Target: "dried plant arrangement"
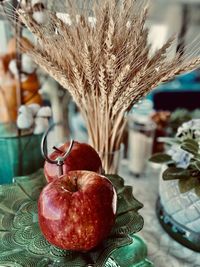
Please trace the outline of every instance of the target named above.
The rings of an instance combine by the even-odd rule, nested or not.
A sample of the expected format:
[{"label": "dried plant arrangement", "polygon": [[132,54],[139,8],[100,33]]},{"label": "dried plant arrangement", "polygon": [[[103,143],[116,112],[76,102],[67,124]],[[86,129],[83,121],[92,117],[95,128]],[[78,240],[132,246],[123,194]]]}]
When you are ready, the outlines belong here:
[{"label": "dried plant arrangement", "polygon": [[174,38],[170,38],[162,48],[150,55],[151,47],[148,41],[149,31],[145,26],[148,12],[147,1],[135,0],[126,0],[122,1],[114,0],[94,0],[92,7],[84,6],[80,8],[77,1],[67,1],[65,13],[70,14],[70,20],[53,12],[45,10],[48,21],[42,24],[37,23],[26,8],[20,12],[20,18],[27,27],[37,38],[37,43],[28,52],[40,66],[70,92],[86,121],[90,142],[93,146],[102,156],[104,166],[106,173],[113,173],[111,155],[114,151],[119,150],[127,120],[127,113],[136,102],[147,94],[158,85],[171,79],[176,75],[195,69],[200,63],[200,58],[194,57],[196,52],[191,50],[191,54],[180,57],[178,53],[172,58],[168,58],[169,51],[173,44]]}]

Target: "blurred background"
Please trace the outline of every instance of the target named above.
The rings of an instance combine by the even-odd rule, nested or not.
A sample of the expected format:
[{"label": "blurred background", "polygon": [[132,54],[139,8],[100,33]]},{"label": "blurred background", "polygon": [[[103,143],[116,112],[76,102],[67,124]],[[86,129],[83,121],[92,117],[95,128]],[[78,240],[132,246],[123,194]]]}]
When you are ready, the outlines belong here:
[{"label": "blurred background", "polygon": [[[162,85],[157,88],[133,108],[134,118],[140,123],[144,124],[144,117],[153,120],[156,125],[156,137],[173,134],[180,123],[194,116],[198,118],[200,105],[200,72],[198,69],[194,71],[178,77],[168,83]],[[150,30],[150,34],[149,41],[152,45],[152,53],[166,42],[170,36],[175,35],[175,40],[174,48],[170,53],[174,54],[181,51],[181,56],[189,54],[191,57],[199,55],[200,37],[200,0],[152,0],[147,26]],[[84,142],[88,141],[87,131],[82,117],[67,91],[49,77],[38,68],[33,66],[27,59],[24,59],[24,66],[21,65],[24,81],[29,78],[34,80],[37,85],[30,94],[26,87],[21,98],[21,104],[27,104],[36,103],[42,106],[51,107],[52,115],[48,120],[57,124],[49,139],[49,148],[53,145],[62,143],[70,138]],[[8,17],[0,15],[0,46],[1,62],[3,71],[0,72],[0,84],[1,88],[4,92],[4,99],[0,94],[0,122],[5,123],[18,119],[19,111],[16,109],[14,115],[3,114],[14,108],[11,104],[15,94],[6,96],[6,100],[8,103],[6,112],[1,105],[5,104],[5,93],[8,94],[7,86],[9,82],[5,82],[5,71],[10,71],[15,76],[15,66],[16,62],[10,64],[5,68],[5,60],[4,56],[10,53],[16,52],[14,46],[13,37]],[[64,1],[55,1],[49,0],[45,2],[50,8],[61,12]],[[126,157],[128,157],[128,144],[131,151],[131,145],[128,140],[129,127],[127,125],[127,133],[124,139]],[[154,152],[162,150],[162,144],[154,141]],[[8,13],[12,14],[11,5],[17,6],[18,1],[10,1],[6,6],[10,9]],[[44,120],[34,132],[41,134],[44,128]],[[31,38],[25,28],[20,34],[28,39]],[[35,3],[44,3],[44,1],[35,1]],[[16,99],[14,106],[19,100],[15,95]],[[26,95],[28,98],[28,102],[24,101]],[[4,10],[1,8],[1,15]]]}]

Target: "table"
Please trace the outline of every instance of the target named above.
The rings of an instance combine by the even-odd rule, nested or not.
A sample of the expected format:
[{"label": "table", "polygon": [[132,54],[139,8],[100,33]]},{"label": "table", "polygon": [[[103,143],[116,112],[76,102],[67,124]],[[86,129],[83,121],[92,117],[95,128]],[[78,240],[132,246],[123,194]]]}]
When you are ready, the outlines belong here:
[{"label": "table", "polygon": [[137,178],[130,174],[127,165],[127,161],[123,161],[121,165],[120,172],[119,174],[124,178],[127,184],[133,186],[133,194],[138,200],[144,204],[144,208],[140,212],[143,217],[145,222],[143,230],[138,234],[146,241],[148,248],[148,259],[152,261],[156,267],[200,267],[200,253],[197,253],[184,247],[175,241],[162,229],[156,216],[155,207],[158,194],[159,175],[160,169],[156,168],[153,166],[149,166],[145,174],[139,178]]}]

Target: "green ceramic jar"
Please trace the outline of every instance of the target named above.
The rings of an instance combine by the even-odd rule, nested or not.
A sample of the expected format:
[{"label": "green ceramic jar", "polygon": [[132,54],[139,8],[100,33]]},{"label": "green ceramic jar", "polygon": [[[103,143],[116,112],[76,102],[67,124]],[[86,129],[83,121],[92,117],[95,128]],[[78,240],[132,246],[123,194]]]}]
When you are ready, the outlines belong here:
[{"label": "green ceramic jar", "polygon": [[40,150],[40,146],[42,135],[34,135],[30,133],[22,134],[22,136],[17,136],[17,130],[15,124],[0,124],[0,184],[8,184],[13,182],[13,177],[27,175],[32,173],[36,171],[42,167],[44,162]]}]

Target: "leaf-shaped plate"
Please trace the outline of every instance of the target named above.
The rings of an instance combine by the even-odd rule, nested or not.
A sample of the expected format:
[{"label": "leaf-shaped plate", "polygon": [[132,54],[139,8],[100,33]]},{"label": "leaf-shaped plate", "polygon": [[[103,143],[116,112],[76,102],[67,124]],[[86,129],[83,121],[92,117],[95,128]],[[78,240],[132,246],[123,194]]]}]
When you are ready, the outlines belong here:
[{"label": "leaf-shaped plate", "polygon": [[[103,267],[102,266],[108,267],[121,266],[115,262],[113,254],[120,247],[132,245],[133,239],[132,234],[141,230],[143,226],[143,218],[139,215],[138,210],[143,206],[132,196],[132,188],[124,185],[123,179],[118,176],[108,176],[117,190],[118,198],[118,206],[116,223],[108,239],[104,241],[102,245],[89,253],[79,253],[70,251],[62,250],[52,245],[45,240],[39,229],[37,211],[37,200],[42,189],[46,184],[42,169],[38,172],[29,176],[15,178],[15,183],[10,185],[4,185],[0,186],[0,266],[33,267],[37,267],[50,266],[54,267],[59,266],[81,267],[86,266]],[[143,266],[152,266],[148,264]],[[143,249],[146,249],[144,245]]]}]

